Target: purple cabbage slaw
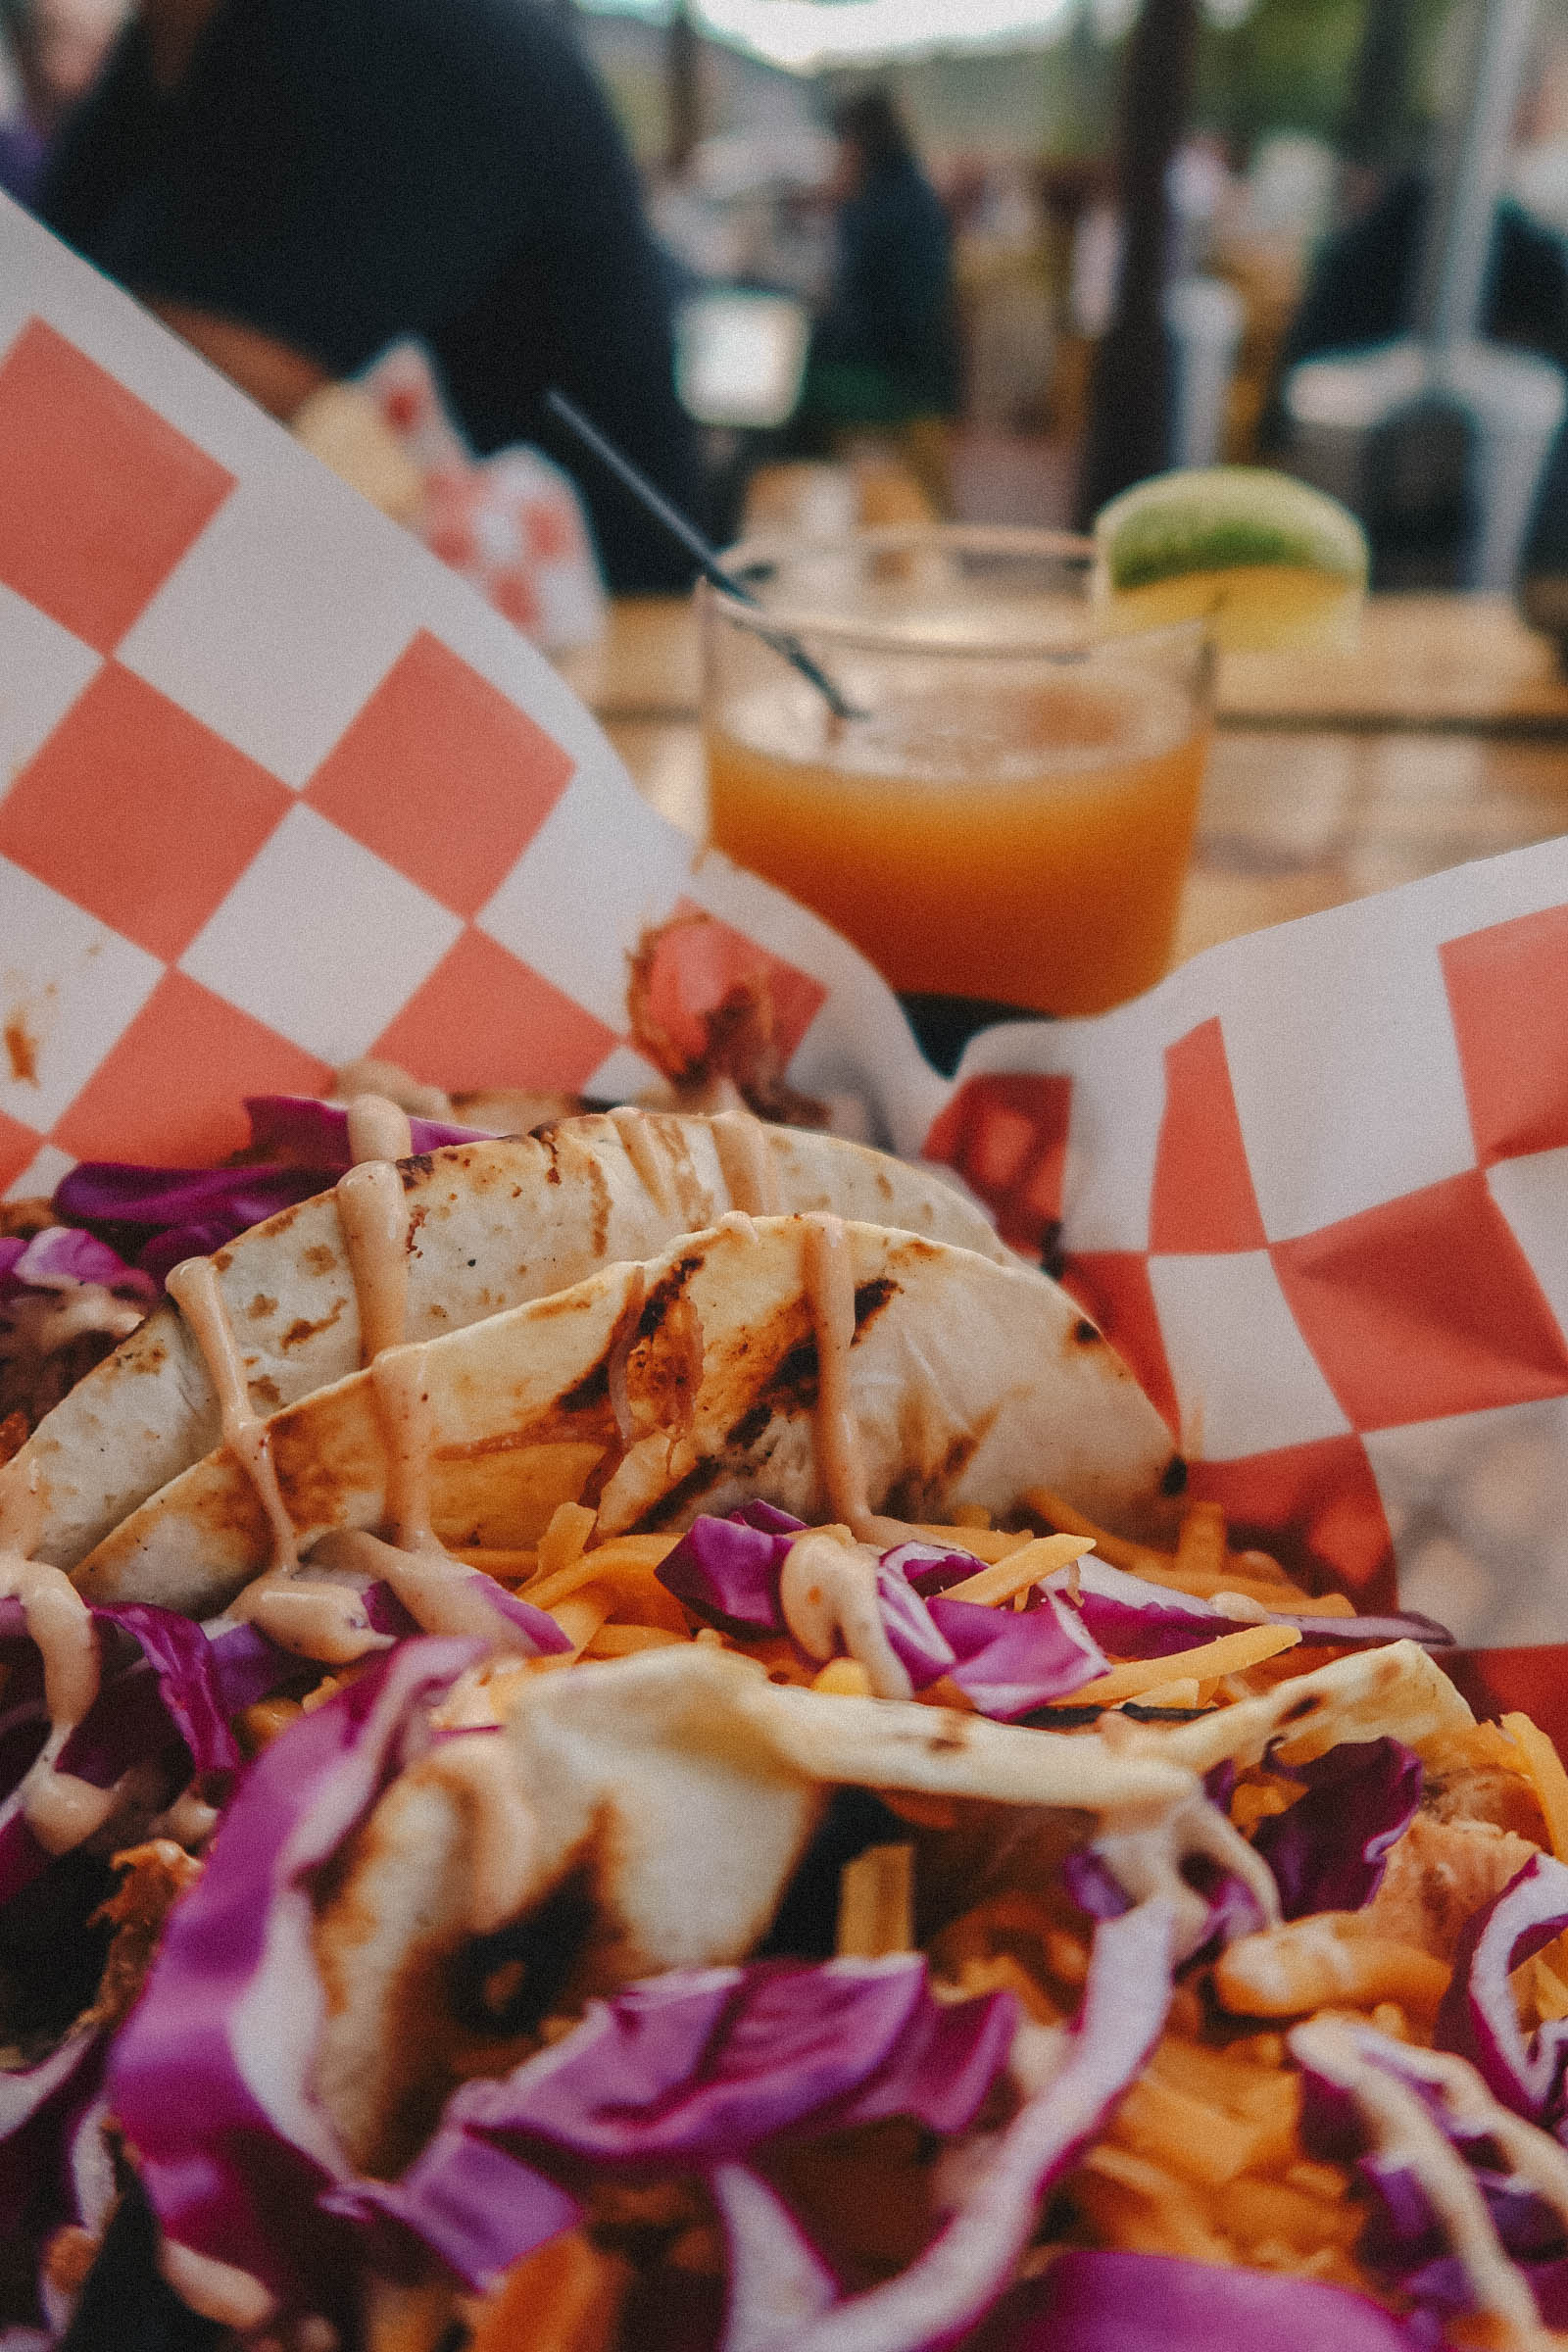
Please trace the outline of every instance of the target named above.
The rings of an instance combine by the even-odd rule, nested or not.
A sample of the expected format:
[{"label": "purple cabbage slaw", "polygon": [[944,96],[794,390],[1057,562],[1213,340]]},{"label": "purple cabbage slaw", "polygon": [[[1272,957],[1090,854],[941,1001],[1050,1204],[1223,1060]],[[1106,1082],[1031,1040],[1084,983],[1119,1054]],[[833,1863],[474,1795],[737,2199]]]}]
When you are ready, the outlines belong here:
[{"label": "purple cabbage slaw", "polygon": [[[148,1231],[136,1256],[137,1270],[159,1283],[181,1257],[213,1251],[245,1230],[321,1191],[350,1165],[346,1106],[304,1097],[264,1096],[245,1099],[255,1159],[243,1165],[195,1170],[147,1167],[114,1161],[82,1161],[62,1180],[53,1201],[63,1218],[85,1225]],[[452,1144],[490,1139],[491,1131],[416,1118],[410,1120],[413,1149],[418,1154]]]},{"label": "purple cabbage slaw", "polygon": [[[1358,2260],[1408,2297],[1416,2308],[1414,2327],[1428,2336],[1445,2316],[1473,2308],[1471,2287],[1462,2263],[1450,2249],[1446,2229],[1416,2170],[1399,2158],[1362,2151],[1366,2135],[1351,2094],[1314,2071],[1308,2055],[1298,2051],[1303,2078],[1302,2142],[1309,2152],[1352,2164],[1374,2200],[1371,2215],[1357,2249]],[[1411,2090],[1474,2177],[1504,2252],[1520,2268],[1547,2326],[1568,2317],[1568,2229],[1563,2214],[1520,2178],[1497,2169],[1498,2148],[1485,2120],[1456,2112],[1438,2082],[1420,2065],[1420,2054],[1366,2024],[1355,2034],[1359,2053]]]},{"label": "purple cabbage slaw", "polygon": [[514,2261],[579,2217],[578,2195],[597,2175],[631,2180],[663,2173],[706,2174],[785,2136],[802,2137],[907,2114],[944,2136],[965,2131],[1006,2061],[1018,2016],[1011,1994],[996,1993],[951,2005],[933,2000],[920,1954],[876,1961],[763,1962],[736,1968],[673,1971],[591,2004],[576,2030],[501,2080],[474,2081],[452,2094],[433,2139],[397,2183],[364,2181],[324,2194],[327,2210],[363,2221],[391,2220],[426,2243],[472,2288],[492,2286]]},{"label": "purple cabbage slaw", "polygon": [[[134,1603],[93,1608],[103,1655],[99,1695],[62,1748],[60,1767],[99,1788],[108,1788],[134,1766],[168,1755],[182,1744],[196,1775],[232,1773],[242,1761],[228,1722],[239,1709],[313,1671],[248,1626],[228,1628],[213,1638],[191,1619],[151,1604]],[[52,1856],[34,1838],[21,1811],[20,1783],[48,1733],[41,1663],[26,1631],[20,1601],[0,1599],[0,1647],[11,1670],[0,1726],[5,1780],[0,1791],[0,1904],[48,1869]]]},{"label": "purple cabbage slaw", "polygon": [[0,2245],[39,2240],[75,2211],[70,2178],[70,2149],[74,2130],[99,2093],[109,2039],[103,2030],[76,2028],[46,2056],[24,2070],[0,2070]]},{"label": "purple cabbage slaw", "polygon": [[1468,1920],[1459,1937],[1450,1984],[1438,2012],[1436,2044],[1470,2060],[1497,2101],[1526,2119],[1562,2132],[1565,2124],[1565,2072],[1568,2068],[1568,2020],[1544,2024],[1526,2037],[1509,1979],[1511,1972],[1568,1927],[1568,1865],[1540,1852],[1530,1859],[1502,1891]]},{"label": "purple cabbage slaw", "polygon": [[[878,1599],[886,1638],[917,1692],[946,1677],[984,1714],[1008,1721],[1072,1692],[1104,1671],[1107,1661],[1069,1604],[1047,1592],[1027,1610],[1017,1611],[935,1595],[922,1597],[909,1572],[912,1559],[937,1566],[946,1583],[978,1573],[983,1564],[970,1555],[944,1552],[934,1546],[903,1544],[882,1555],[877,1574]],[[696,1614],[739,1636],[788,1633],[779,1605],[779,1578],[789,1549],[806,1525],[767,1504],[752,1503],[722,1519],[700,1516],[656,1572],[660,1582]]]},{"label": "purple cabbage slaw", "polygon": [[255,2273],[287,2304],[327,2311],[358,2248],[384,2243],[389,2224],[421,2239],[476,2285],[577,2217],[573,2186],[602,2170],[709,2169],[783,2132],[912,2114],[945,2134],[967,2127],[1007,2056],[1017,2016],[1010,1994],[950,2004],[934,2001],[918,1954],[879,1962],[761,1963],[739,1969],[672,1973],[594,2005],[576,2032],[500,2081],[473,2082],[453,2095],[436,2135],[400,2183],[356,2179],[308,2087],[324,1997],[312,1959],[310,1880],[428,1739],[427,1709],[480,1652],[473,1642],[407,1642],[271,1743],[246,1777],[221,1823],[201,1879],[172,1916],[140,2002],[112,2051],[107,2090],[161,2224],[176,2241]]},{"label": "purple cabbage slaw", "polygon": [[49,1226],[28,1238],[0,1237],[0,1323],[8,1302],[25,1293],[60,1294],[80,1285],[98,1285],[122,1297],[150,1305],[157,1297],[157,1286],[145,1272],[126,1264],[115,1250],[86,1232],[67,1226]]},{"label": "purple cabbage slaw", "polygon": [[1383,1881],[1390,1849],[1409,1826],[1418,1811],[1424,1776],[1420,1758],[1395,1739],[1341,1742],[1316,1760],[1289,1767],[1289,1778],[1304,1785],[1305,1792],[1284,1812],[1263,1818],[1252,1835],[1251,1845],[1268,1861],[1278,1886],[1284,1918],[1295,1919],[1319,1911],[1354,1911],[1369,1903]]},{"label": "purple cabbage slaw", "polygon": [[346,2160],[306,2088],[324,1999],[313,1959],[310,1877],[338,1850],[393,1777],[429,1742],[428,1711],[483,1650],[472,1641],[405,1641],[270,1744],[246,1773],[217,1831],[201,1879],[172,1914],[141,1998],[113,2044],[107,2097],[136,2154],[142,2183],[164,2229],[179,2243],[252,2273],[282,2300],[334,2314],[342,2293],[349,2226],[319,2210],[318,2193],[351,2178]]},{"label": "purple cabbage slaw", "polygon": [[848,2298],[782,2201],[749,2165],[717,2168],[710,2184],[728,2235],[731,2286],[723,2352],[942,2352],[981,2321],[1006,2289],[1035,2226],[1041,2200],[1094,2136],[1158,2041],[1170,2004],[1173,1917],[1171,1906],[1155,1899],[1097,1929],[1083,1999],[1061,2064],[984,2151],[956,2206],[930,2243],[906,2271],[882,2284]]},{"label": "purple cabbage slaw", "polygon": [[[1282,1813],[1263,1818],[1251,1836],[1252,1848],[1267,1861],[1279,1886],[1282,1914],[1291,1920],[1318,1911],[1358,1909],[1371,1899],[1383,1880],[1388,1852],[1417,1813],[1423,1779],[1421,1760],[1396,1740],[1341,1742],[1311,1763],[1292,1766],[1288,1777],[1304,1785],[1305,1793]],[[1263,1925],[1252,1892],[1235,1876],[1201,1855],[1184,1864],[1184,1876],[1210,1904],[1203,1936],[1185,1957],[1190,1961]],[[1093,1841],[1065,1856],[1062,1877],[1072,1898],[1089,1916],[1102,1921],[1120,1917],[1131,1900]],[[1235,1775],[1228,1763],[1207,1775],[1204,1793],[1223,1811],[1227,1810]]]},{"label": "purple cabbage slaw", "polygon": [[1378,1645],[1407,1638],[1431,1648],[1452,1646],[1453,1635],[1432,1619],[1413,1613],[1359,1617],[1263,1610],[1259,1618],[1231,1616],[1207,1599],[1154,1586],[1089,1553],[1071,1570],[1058,1571],[1045,1581],[1051,1591],[1066,1591],[1075,1573],[1084,1624],[1097,1641],[1121,1658],[1150,1659],[1169,1655],[1258,1621],[1297,1627],[1304,1641],[1349,1647]]},{"label": "purple cabbage slaw", "polygon": [[1362,2294],[1300,2276],[1216,2266],[1170,2255],[1107,2249],[1067,2248],[1054,2259],[1045,2277],[1015,2288],[976,2339],[972,2352],[1226,2352],[1245,2345],[1247,2352],[1411,2352],[1412,2336],[1400,2322]]}]

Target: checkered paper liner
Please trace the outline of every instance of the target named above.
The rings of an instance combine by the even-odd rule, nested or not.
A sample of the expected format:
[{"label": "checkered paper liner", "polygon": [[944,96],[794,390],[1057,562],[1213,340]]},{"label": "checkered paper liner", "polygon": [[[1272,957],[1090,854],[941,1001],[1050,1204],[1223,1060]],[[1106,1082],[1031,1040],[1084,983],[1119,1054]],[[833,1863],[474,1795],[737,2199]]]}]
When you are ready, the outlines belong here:
[{"label": "checkered paper liner", "polygon": [[1213,950],[1138,1003],[1099,1021],[1006,1026],[976,1039],[951,1086],[923,1062],[888,990],[847,944],[770,887],[691,846],[639,799],[594,721],[507,621],[43,231],[8,205],[0,208],[0,1192],[43,1193],[82,1155],[201,1164],[236,1146],[244,1092],[321,1089],[334,1063],[373,1052],[452,1089],[529,1084],[631,1095],[655,1076],[627,1041],[626,956],[648,926],[694,906],[715,918],[735,976],[769,969],[805,1090],[858,1089],[896,1148],[954,1165],[1018,1247],[1052,1255],[1181,1434],[1196,1493],[1220,1498],[1240,1526],[1365,1599],[1428,1608],[1477,1646],[1471,1688],[1568,1725],[1568,842],[1518,854]]}]

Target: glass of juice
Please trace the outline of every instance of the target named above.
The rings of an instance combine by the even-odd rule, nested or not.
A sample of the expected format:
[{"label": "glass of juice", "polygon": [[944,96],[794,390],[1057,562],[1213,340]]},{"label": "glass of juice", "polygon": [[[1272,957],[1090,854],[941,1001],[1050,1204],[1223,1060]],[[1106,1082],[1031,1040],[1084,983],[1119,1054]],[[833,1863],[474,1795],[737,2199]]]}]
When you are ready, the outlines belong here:
[{"label": "glass of juice", "polygon": [[[701,586],[705,719],[711,844],[803,901],[854,941],[898,991],[977,999],[1064,1015],[1097,1012],[1142,992],[1167,969],[1194,830],[1210,719],[1210,654],[1200,619],[1111,635],[1092,603],[1090,543],[1043,531],[918,523],[825,539],[756,538],[726,559],[759,605]],[[842,715],[789,656],[795,652],[827,675],[850,715]]]}]

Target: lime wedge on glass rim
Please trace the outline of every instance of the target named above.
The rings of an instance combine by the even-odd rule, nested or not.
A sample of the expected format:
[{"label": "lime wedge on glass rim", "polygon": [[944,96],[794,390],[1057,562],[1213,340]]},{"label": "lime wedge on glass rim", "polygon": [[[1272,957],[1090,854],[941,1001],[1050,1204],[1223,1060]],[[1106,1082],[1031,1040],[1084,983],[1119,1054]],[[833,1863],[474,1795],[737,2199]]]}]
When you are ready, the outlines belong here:
[{"label": "lime wedge on glass rim", "polygon": [[1095,594],[1104,622],[1116,632],[1207,616],[1214,642],[1223,651],[1263,651],[1344,645],[1351,638],[1366,588],[1368,550],[1357,519],[1335,500],[1288,475],[1264,468],[1219,466],[1171,471],[1137,484],[1102,508],[1095,522]]}]

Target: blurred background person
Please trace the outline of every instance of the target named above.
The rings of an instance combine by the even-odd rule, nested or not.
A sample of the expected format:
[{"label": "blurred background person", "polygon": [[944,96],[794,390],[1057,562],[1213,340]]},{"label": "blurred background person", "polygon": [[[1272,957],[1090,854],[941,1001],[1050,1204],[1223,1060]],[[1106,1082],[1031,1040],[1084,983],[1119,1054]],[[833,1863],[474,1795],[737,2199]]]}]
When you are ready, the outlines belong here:
[{"label": "blurred background person", "polygon": [[588,466],[541,403],[546,388],[559,385],[681,506],[702,508],[695,431],[675,398],[666,276],[646,225],[635,172],[605,95],[566,26],[535,0],[141,0],[96,84],[55,146],[39,196],[42,217],[83,254],[135,293],[269,411],[287,419],[327,381],[355,374],[392,342],[414,335],[430,349],[455,417],[481,456],[520,441],[545,449],[581,481],[609,586],[621,593],[684,588],[690,565],[618,487]]},{"label": "blurred background person", "polygon": [[0,85],[9,79],[9,94],[0,86],[0,189],[30,206],[36,195],[51,139],[65,117],[90,87],[126,14],[127,0],[0,0]]},{"label": "blurred background person", "polygon": [[839,154],[830,192],[836,206],[833,272],[827,300],[813,330],[799,419],[801,445],[820,450],[843,428],[908,427],[921,419],[950,417],[958,408],[959,372],[951,230],[943,203],[920,166],[907,130],[887,92],[871,88],[845,101],[833,116]]}]

